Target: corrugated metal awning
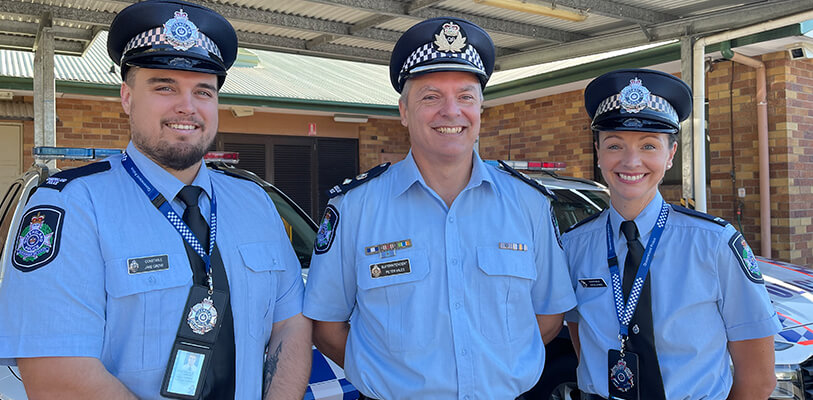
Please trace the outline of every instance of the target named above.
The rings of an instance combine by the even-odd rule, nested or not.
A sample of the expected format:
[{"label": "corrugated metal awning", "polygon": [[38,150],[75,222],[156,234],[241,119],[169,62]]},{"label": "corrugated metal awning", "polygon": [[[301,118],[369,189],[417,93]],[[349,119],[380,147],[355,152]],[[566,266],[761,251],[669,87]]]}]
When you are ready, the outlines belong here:
[{"label": "corrugated metal awning", "polygon": [[0,101],[0,120],[34,120],[34,113],[33,104],[20,101]]}]

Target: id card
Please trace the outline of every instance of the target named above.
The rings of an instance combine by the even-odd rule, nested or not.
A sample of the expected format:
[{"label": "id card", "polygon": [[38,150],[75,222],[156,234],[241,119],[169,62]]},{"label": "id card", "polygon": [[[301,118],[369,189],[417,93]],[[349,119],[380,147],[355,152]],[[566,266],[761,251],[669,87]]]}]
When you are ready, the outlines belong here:
[{"label": "id card", "polygon": [[172,351],[162,384],[161,395],[168,398],[185,399],[198,399],[202,390],[206,375],[206,371],[211,358],[212,350],[195,344],[183,342],[176,342]]},{"label": "id card", "polygon": [[620,351],[612,349],[608,353],[608,378],[609,400],[639,400],[639,387],[640,383],[638,354],[627,351],[622,358]]}]

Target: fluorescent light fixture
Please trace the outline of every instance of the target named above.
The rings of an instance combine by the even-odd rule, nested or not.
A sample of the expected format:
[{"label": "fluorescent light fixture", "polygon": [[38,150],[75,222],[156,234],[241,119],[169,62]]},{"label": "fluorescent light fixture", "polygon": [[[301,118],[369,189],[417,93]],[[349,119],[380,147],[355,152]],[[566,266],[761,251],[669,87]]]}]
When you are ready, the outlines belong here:
[{"label": "fluorescent light fixture", "polygon": [[1,92],[0,90],[0,100],[12,100],[13,98],[13,92],[11,91],[2,90]]},{"label": "fluorescent light fixture", "polygon": [[364,123],[368,122],[368,117],[364,115],[358,115],[338,114],[334,114],[333,119],[335,122],[356,123]]},{"label": "fluorescent light fixture", "polygon": [[517,0],[474,0],[474,3],[495,7],[522,12],[535,14],[577,22],[583,21],[588,17],[584,14],[551,7],[540,4]]}]

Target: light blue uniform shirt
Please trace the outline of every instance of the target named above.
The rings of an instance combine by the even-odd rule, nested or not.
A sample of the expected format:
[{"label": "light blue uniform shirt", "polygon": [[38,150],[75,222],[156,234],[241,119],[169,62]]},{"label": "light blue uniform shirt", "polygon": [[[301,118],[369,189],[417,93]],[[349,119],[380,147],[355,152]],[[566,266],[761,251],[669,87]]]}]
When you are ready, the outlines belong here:
[{"label": "light blue uniform shirt", "polygon": [[[65,209],[59,252],[50,263],[32,271],[22,272],[10,264],[5,266],[5,278],[0,291],[0,364],[13,364],[16,358],[48,356],[94,357],[100,359],[105,368],[141,399],[159,398],[160,386],[179,325],[192,281],[192,275],[183,240],[178,232],[152,204],[121,165],[121,155],[109,158],[110,170],[74,179],[61,190],[39,188],[27,206],[52,205]],[[236,399],[259,399],[261,394],[263,356],[273,323],[301,313],[303,289],[299,262],[292,249],[278,214],[267,194],[256,184],[202,168],[192,184],[204,188],[205,195],[200,196],[201,211],[208,219],[212,189],[217,197],[217,242],[228,277],[235,332],[236,370]],[[131,143],[127,150],[135,164],[165,198],[173,200],[184,184],[139,152]],[[168,255],[168,269],[132,274],[128,273],[128,259]],[[183,213],[183,203],[179,199],[170,201],[179,216]]]},{"label": "light blue uniform shirt", "polygon": [[[666,396],[669,400],[726,398],[733,383],[727,342],[772,336],[780,330],[778,319],[763,284],[750,281],[727,243],[737,231],[730,224],[723,226],[701,218],[670,210],[667,222],[652,261],[650,272],[655,343]],[[620,230],[620,225],[625,219],[612,206],[598,217],[563,235],[572,284],[578,300],[577,312],[568,313],[567,321],[577,321],[581,348],[580,361],[577,372],[580,390],[608,397],[608,349],[620,349],[618,320],[613,299],[611,279],[607,261],[606,221],[609,215],[622,276],[627,250],[626,240]],[[659,193],[634,220],[638,228],[642,245],[646,245],[661,208],[662,197]],[[603,287],[585,287],[579,282],[586,279],[601,279],[607,284]]]},{"label": "light blue uniform shirt", "polygon": [[[345,354],[345,372],[351,383],[368,396],[383,399],[512,399],[537,383],[544,364],[544,349],[535,314],[558,314],[575,307],[575,299],[567,277],[567,267],[552,224],[549,200],[534,188],[512,176],[482,162],[476,154],[469,183],[449,207],[423,180],[411,154],[375,178],[330,201],[340,214],[333,244],[325,253],[313,256],[305,296],[305,316],[322,321],[350,321],[351,326]],[[410,272],[374,278],[371,265],[409,259]],[[395,255],[367,254],[367,247],[410,239],[411,247],[394,251]],[[517,245],[518,250],[500,249],[500,243]]]}]

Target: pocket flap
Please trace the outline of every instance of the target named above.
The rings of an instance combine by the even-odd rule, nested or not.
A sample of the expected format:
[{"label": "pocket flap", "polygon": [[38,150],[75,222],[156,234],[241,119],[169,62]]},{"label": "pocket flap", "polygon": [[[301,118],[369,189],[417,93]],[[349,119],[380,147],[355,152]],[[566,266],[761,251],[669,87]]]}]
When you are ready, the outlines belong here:
[{"label": "pocket flap", "polygon": [[128,261],[138,257],[114,259],[105,261],[106,292],[112,297],[118,298],[146,292],[161,290],[176,287],[188,286],[192,279],[192,274],[186,254],[168,254],[167,258],[169,266],[165,269],[157,269],[149,272],[131,273],[128,267]]},{"label": "pocket flap", "polygon": [[426,252],[422,249],[413,249],[406,251],[399,251],[396,256],[385,258],[381,258],[377,256],[370,256],[364,257],[357,262],[358,285],[360,289],[366,290],[411,282],[417,281],[426,277],[429,272],[429,261]]},{"label": "pocket flap", "polygon": [[274,249],[274,242],[256,242],[252,243],[239,244],[238,249],[242,259],[246,266],[253,271],[258,272],[273,270],[285,270],[285,263],[280,253]]},{"label": "pocket flap", "polygon": [[532,250],[521,251],[501,249],[497,247],[485,247],[479,246],[477,249],[477,262],[480,269],[486,274],[492,276],[510,276],[533,280],[535,280],[537,276],[533,254]]}]

